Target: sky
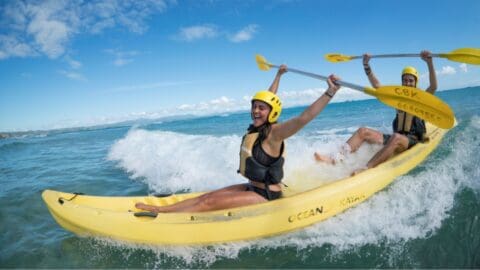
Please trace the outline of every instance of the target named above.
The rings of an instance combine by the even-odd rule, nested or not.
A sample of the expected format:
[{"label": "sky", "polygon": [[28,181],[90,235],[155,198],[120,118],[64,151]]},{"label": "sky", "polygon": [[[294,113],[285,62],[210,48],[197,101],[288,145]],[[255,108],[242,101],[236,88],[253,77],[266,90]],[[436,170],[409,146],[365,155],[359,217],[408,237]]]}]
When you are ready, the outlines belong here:
[{"label": "sky", "polygon": [[[0,5],[0,132],[39,130],[107,124],[134,119],[154,119],[173,115],[223,113],[249,109],[251,96],[257,91],[269,88],[276,71],[260,71],[255,62],[255,54],[262,54],[268,61],[323,75],[336,74],[345,81],[364,86],[369,85],[360,60],[334,64],[323,60],[326,53],[341,53],[349,55],[397,53],[417,53],[425,49],[435,53],[447,53],[459,48],[480,48],[480,0],[435,1],[339,0],[333,1],[311,0],[240,0],[209,1],[193,0],[121,0],[81,1],[69,0],[39,1],[1,0]],[[440,91],[480,85],[480,67],[435,57],[434,61]],[[287,72],[282,78],[279,92],[286,106],[306,105],[318,98],[326,87],[325,82]],[[428,88],[428,68],[420,58],[371,59],[371,67],[383,85],[400,84],[400,70],[407,65],[416,66],[421,75],[419,88]],[[341,89],[334,101],[362,99],[365,95],[349,89]]]}]

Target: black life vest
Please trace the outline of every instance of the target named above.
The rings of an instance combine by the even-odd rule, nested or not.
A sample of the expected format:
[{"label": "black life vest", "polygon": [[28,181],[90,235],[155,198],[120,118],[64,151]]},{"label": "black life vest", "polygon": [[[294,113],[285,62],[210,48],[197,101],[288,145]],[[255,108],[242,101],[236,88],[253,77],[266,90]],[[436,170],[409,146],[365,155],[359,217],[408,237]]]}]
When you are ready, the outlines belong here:
[{"label": "black life vest", "polygon": [[426,138],[426,128],[424,120],[403,111],[397,110],[396,116],[392,123],[393,131],[405,135],[412,135],[416,136],[419,141],[424,141]]},{"label": "black life vest", "polygon": [[[253,156],[253,147],[258,143],[262,143],[258,140],[259,135],[258,131],[252,131],[254,132],[249,132],[243,136],[240,151],[240,164],[238,172],[247,178],[252,181],[264,183],[267,186],[271,184],[276,184],[281,183],[283,176],[283,168],[285,151],[284,150],[284,144],[282,141],[281,156],[277,160],[268,166],[262,164],[256,160]],[[261,147],[260,145],[257,147]]]}]

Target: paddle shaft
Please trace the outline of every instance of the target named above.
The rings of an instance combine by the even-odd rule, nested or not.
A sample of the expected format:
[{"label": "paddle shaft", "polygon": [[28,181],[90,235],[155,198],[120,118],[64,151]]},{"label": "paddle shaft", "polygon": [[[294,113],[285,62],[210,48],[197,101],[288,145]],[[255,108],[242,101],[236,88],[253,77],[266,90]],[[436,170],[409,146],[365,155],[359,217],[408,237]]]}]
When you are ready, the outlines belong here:
[{"label": "paddle shaft", "polygon": [[[385,86],[377,88],[364,87],[349,83],[338,81],[336,83],[352,89],[364,92],[366,94],[376,97],[378,100],[387,105],[406,112],[421,118],[441,128],[451,128],[454,123],[454,119],[453,112],[450,107],[437,97],[428,93],[412,87],[404,86]],[[265,71],[270,69],[272,67],[279,69],[280,66],[269,63],[265,59],[257,54],[257,63],[260,69]],[[291,72],[322,80],[327,81],[328,77],[291,68],[286,69]]]},{"label": "paddle shaft", "polygon": [[[372,55],[371,58],[385,58],[402,57],[418,57],[421,55],[419,54],[383,54],[379,55]],[[445,54],[431,54],[432,57],[445,57]],[[349,58],[350,60],[363,58],[363,54],[362,56],[352,56]]]},{"label": "paddle shaft", "polygon": [[[325,81],[329,80],[328,79],[328,77],[312,73],[303,71],[288,67],[287,69],[290,73],[291,72],[307,76]],[[340,81],[336,81],[337,84],[356,90],[363,92],[365,92],[364,90],[365,88],[361,86],[354,84],[346,82]],[[277,65],[267,63],[270,67],[281,68]]]}]

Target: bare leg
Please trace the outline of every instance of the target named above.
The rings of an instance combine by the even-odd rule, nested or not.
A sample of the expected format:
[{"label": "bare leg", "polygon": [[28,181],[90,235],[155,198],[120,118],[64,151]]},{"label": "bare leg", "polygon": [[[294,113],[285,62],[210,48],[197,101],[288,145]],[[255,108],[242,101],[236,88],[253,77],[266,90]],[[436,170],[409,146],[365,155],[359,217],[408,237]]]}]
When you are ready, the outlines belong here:
[{"label": "bare leg", "polygon": [[[346,141],[347,147],[343,147],[340,153],[344,155],[346,154],[357,151],[364,141],[373,144],[383,144],[383,134],[380,132],[369,128],[361,127]],[[314,156],[317,161],[329,163],[334,165],[336,163],[335,159],[325,155],[322,155],[315,151]]]},{"label": "bare leg", "polygon": [[396,133],[394,133],[389,140],[385,146],[378,152],[374,156],[367,164],[367,167],[370,168],[374,167],[392,157],[395,153],[399,153],[404,151],[408,149],[409,140],[406,136]]},{"label": "bare leg", "polygon": [[240,184],[231,186],[207,193],[195,198],[190,199],[171,205],[158,207],[158,206],[146,205],[142,203],[136,203],[137,208],[154,212],[199,212],[213,210],[217,210],[240,206],[252,204],[266,201],[264,198],[254,192],[245,191],[246,187],[245,184]]},{"label": "bare leg", "polygon": [[317,152],[314,153],[314,158],[315,156],[316,161],[323,162],[333,165],[335,165],[335,159],[332,158],[326,155],[322,155]]},{"label": "bare leg", "polygon": [[154,212],[176,212],[176,209],[187,207],[197,204],[200,200],[208,194],[215,194],[228,193],[232,192],[236,190],[245,190],[246,188],[245,184],[241,184],[237,185],[234,185],[223,188],[209,192],[200,196],[182,201],[171,205],[164,206],[160,206],[148,205],[141,203],[137,203],[134,207],[141,209]]},{"label": "bare leg", "polygon": [[372,168],[385,161],[392,157],[395,153],[399,153],[404,151],[408,149],[408,144],[409,142],[407,137],[398,133],[394,133],[390,138],[385,146],[373,156],[367,164],[367,166],[356,171],[351,174],[353,175],[357,174],[367,169]]},{"label": "bare leg", "polygon": [[360,127],[347,141],[347,143],[350,147],[352,153],[358,150],[361,145],[365,142],[367,142],[371,144],[383,144],[383,133],[380,132],[369,128],[364,127]]},{"label": "bare leg", "polygon": [[248,191],[242,190],[229,193],[211,194],[205,194],[196,204],[178,208],[173,211],[166,211],[169,212],[201,212],[208,211],[219,210],[237,207],[255,204],[266,202],[267,200],[253,191]]}]

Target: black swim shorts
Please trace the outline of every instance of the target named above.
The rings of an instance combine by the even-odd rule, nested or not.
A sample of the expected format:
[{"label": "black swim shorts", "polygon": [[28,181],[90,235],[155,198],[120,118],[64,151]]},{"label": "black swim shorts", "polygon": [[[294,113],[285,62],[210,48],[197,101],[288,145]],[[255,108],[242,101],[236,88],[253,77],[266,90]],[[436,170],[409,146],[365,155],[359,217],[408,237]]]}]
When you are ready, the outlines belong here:
[{"label": "black swim shorts", "polygon": [[248,183],[246,187],[246,191],[252,191],[258,194],[268,200],[275,200],[280,198],[282,194],[282,192],[280,191],[268,191],[264,189],[254,186],[249,183]]},{"label": "black swim shorts", "polygon": [[[413,135],[405,135],[408,139],[408,149],[409,149],[418,143],[418,139]],[[387,134],[383,134],[383,144],[386,145],[388,141],[391,137],[393,135]]]}]

